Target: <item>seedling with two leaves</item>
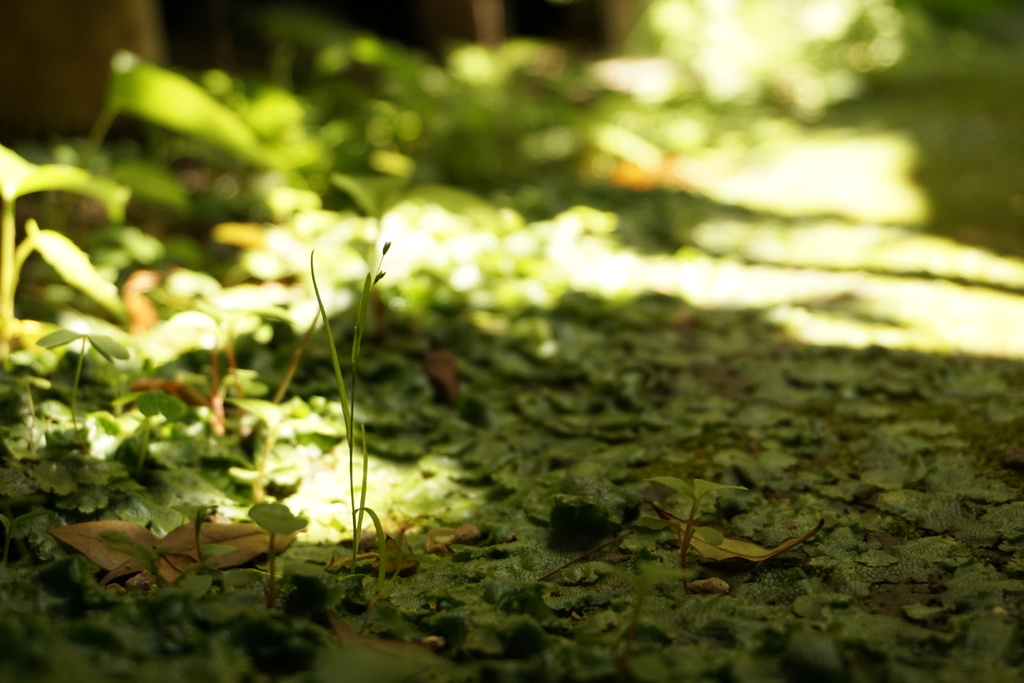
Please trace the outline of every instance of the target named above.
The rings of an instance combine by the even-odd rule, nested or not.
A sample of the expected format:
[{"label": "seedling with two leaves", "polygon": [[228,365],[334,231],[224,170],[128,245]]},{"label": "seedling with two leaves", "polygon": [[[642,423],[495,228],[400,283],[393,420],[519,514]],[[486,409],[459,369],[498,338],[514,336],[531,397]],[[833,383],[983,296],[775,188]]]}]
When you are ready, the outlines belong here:
[{"label": "seedling with two leaves", "polygon": [[75,432],[84,450],[89,451],[81,434],[77,420],[76,411],[77,392],[85,356],[90,344],[103,358],[112,363],[116,360],[126,360],[130,357],[128,350],[111,338],[105,335],[81,333],[62,328],[39,339],[36,344],[44,348],[54,348],[70,344],[77,340],[81,340],[81,346],[76,367],[72,389],[70,409]]},{"label": "seedling with two leaves", "polygon": [[287,506],[279,503],[265,503],[261,502],[253,506],[249,512],[249,516],[257,525],[268,533],[269,537],[267,553],[268,557],[268,581],[266,595],[266,604],[268,608],[272,607],[276,599],[276,574],[275,565],[276,555],[275,536],[292,537],[308,525],[308,520],[293,514]]},{"label": "seedling with two leaves", "polygon": [[[695,525],[701,502],[707,495],[720,490],[746,490],[745,487],[720,484],[696,478],[691,484],[675,477],[659,476],[647,480],[667,487],[690,500],[690,508],[687,518],[683,519],[655,505],[656,517],[641,517],[637,522],[638,526],[651,530],[671,529],[678,542],[680,554],[680,568],[683,572],[682,581],[685,594],[691,593],[686,571],[688,566],[688,552],[691,547],[703,558],[714,561],[745,560],[753,562],[762,562],[773,558],[807,540],[820,531],[824,524],[824,519],[820,519],[813,529],[798,537],[786,541],[774,548],[766,548],[750,541],[725,537],[712,527],[699,527]],[[634,534],[636,530],[630,530],[600,545],[539,579],[546,580],[567,567],[580,561],[602,549]]]}]

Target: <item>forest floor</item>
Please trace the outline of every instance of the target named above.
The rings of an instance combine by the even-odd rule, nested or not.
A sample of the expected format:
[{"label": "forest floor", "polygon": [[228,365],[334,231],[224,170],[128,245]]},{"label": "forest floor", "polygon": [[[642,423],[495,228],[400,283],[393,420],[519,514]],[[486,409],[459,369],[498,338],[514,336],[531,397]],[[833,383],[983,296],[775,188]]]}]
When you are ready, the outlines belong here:
[{"label": "forest floor", "polygon": [[[442,301],[420,320],[385,315],[363,341],[356,414],[367,426],[369,465],[366,498],[392,537],[394,571],[381,591],[369,560],[338,567],[351,552],[348,454],[338,443],[338,412],[327,346],[310,345],[272,432],[248,422],[249,435],[217,436],[195,420],[163,426],[146,468],[125,459],[125,448],[141,438],[123,416],[94,410],[84,421],[88,452],[79,450],[65,404],[71,390],[53,389],[31,414],[23,385],[4,387],[0,490],[10,511],[35,506],[13,531],[12,562],[0,566],[0,681],[331,681],[336,680],[645,681],[1024,681],[1024,330],[1024,184],[1024,123],[1019,116],[1019,54],[976,52],[965,42],[960,51],[879,80],[864,98],[838,108],[807,137],[766,153],[699,199],[669,190],[582,189],[559,209],[585,202],[619,211],[616,229],[575,246],[616,254],[594,266],[572,251],[546,264],[566,270],[566,294],[508,316]],[[233,493],[268,440],[267,487],[311,523],[277,559],[278,582],[268,610],[266,565],[192,571],[173,583],[96,584],[97,567],[45,533],[52,527],[98,518],[143,523],[159,537],[187,520],[169,504],[216,505],[228,512],[247,509]],[[735,487],[707,495],[695,520],[702,528],[771,548],[823,526],[803,543],[765,561],[688,558],[702,593],[684,590],[677,537],[636,523],[662,508],[686,520],[690,504],[652,477],[704,480]],[[792,168],[810,159],[795,177],[839,182],[799,215],[785,215]],[[90,356],[79,401],[108,400],[105,365]],[[257,347],[238,351],[272,377],[290,348],[271,358]],[[593,215],[568,212],[551,230],[595,219]],[[52,381],[71,387],[73,363],[65,359]],[[141,567],[160,556],[121,544]],[[606,297],[609,279],[629,282]],[[595,547],[620,539],[552,574]]]}]

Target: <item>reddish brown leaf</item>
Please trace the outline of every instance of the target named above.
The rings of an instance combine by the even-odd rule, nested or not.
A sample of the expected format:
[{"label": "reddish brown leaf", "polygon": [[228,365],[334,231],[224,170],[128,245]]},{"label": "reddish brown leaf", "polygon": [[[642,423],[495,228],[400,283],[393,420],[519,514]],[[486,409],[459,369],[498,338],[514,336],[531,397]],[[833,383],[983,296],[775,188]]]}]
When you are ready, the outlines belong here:
[{"label": "reddish brown leaf", "polygon": [[122,298],[129,321],[129,329],[132,335],[139,335],[143,334],[153,327],[159,320],[159,315],[155,306],[145,294],[159,284],[160,276],[153,270],[140,269],[129,275],[121,289]]},{"label": "reddish brown leaf", "polygon": [[450,350],[445,349],[429,350],[424,355],[424,366],[429,377],[444,394],[448,401],[453,405],[457,402],[458,393],[460,384],[460,376],[456,364],[456,358]]},{"label": "reddish brown leaf", "polygon": [[176,396],[190,406],[197,407],[210,407],[210,400],[191,387],[175,380],[165,380],[157,378],[149,378],[143,377],[134,381],[130,387],[132,391],[162,391],[170,395]]}]

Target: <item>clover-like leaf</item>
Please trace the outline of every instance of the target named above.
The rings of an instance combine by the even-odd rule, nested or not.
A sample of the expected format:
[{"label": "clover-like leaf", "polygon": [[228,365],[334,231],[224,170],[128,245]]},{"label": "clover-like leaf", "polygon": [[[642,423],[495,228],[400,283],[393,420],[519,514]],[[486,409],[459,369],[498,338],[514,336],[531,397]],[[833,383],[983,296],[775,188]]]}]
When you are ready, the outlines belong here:
[{"label": "clover-like leaf", "polygon": [[44,348],[55,348],[69,343],[84,336],[80,333],[61,328],[42,337],[35,343]]},{"label": "clover-like leaf", "polygon": [[272,534],[288,535],[296,532],[306,527],[308,523],[307,519],[294,515],[287,506],[277,503],[257,503],[249,510],[249,516],[263,529]]},{"label": "clover-like leaf", "polygon": [[105,335],[94,334],[88,336],[89,341],[99,354],[112,363],[114,359],[121,360],[127,360],[130,356],[129,351],[119,343],[113,339]]},{"label": "clover-like leaf", "polygon": [[147,391],[139,394],[135,399],[136,407],[147,417],[153,417],[161,414],[169,420],[176,420],[184,416],[188,408],[183,400],[162,391]]}]

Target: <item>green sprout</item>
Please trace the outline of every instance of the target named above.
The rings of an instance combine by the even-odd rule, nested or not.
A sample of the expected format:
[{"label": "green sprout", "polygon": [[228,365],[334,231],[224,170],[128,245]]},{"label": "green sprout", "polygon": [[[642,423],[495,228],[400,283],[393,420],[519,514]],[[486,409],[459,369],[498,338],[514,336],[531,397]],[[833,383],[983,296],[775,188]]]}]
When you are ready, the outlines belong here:
[{"label": "green sprout", "polygon": [[355,455],[354,433],[355,429],[353,413],[355,406],[357,383],[357,363],[361,348],[372,287],[386,275],[380,268],[384,258],[392,244],[388,241],[383,247],[380,261],[375,274],[367,273],[360,298],[350,357],[351,377],[351,398],[347,391],[326,310],[316,282],[313,252],[310,256],[310,271],[315,294],[323,321],[329,347],[345,423],[349,460],[350,502],[353,528],[352,570],[354,574],[356,560],[359,553],[359,534],[361,530],[365,513],[370,515],[376,530],[382,567],[378,584],[383,584],[385,557],[384,531],[378,516],[365,505],[368,476],[368,452],[366,445],[364,426],[360,426],[362,441],[362,481],[358,506],[356,502],[354,465]]},{"label": "green sprout", "polygon": [[194,544],[197,561],[201,565],[205,560],[205,555],[201,537],[202,528],[207,516],[212,514],[217,510],[217,505],[180,505],[173,508],[180,513],[189,521],[193,523],[194,535]]},{"label": "green sprout", "polygon": [[[638,523],[649,528],[658,528],[671,527],[678,540],[680,552],[680,568],[685,572],[687,568],[687,556],[696,528],[694,524],[701,500],[710,493],[721,490],[746,490],[746,487],[720,484],[700,479],[694,479],[692,485],[676,477],[660,476],[648,480],[668,487],[690,499],[691,503],[689,514],[685,522],[656,508],[660,518],[641,518]],[[705,528],[701,530],[705,541],[713,545],[721,545],[725,540],[723,536],[713,529]],[[682,581],[685,594],[690,594],[689,583],[684,573]]]},{"label": "green sprout", "polygon": [[275,539],[276,535],[290,535],[296,533],[307,526],[308,522],[306,518],[295,516],[287,506],[277,503],[257,503],[249,510],[249,516],[258,525],[269,534],[268,549],[268,571],[269,577],[266,595],[266,603],[268,608],[272,607],[276,600]]},{"label": "green sprout", "polygon": [[0,513],[0,523],[4,528],[5,534],[2,560],[0,564],[7,565],[10,548],[10,543],[13,535],[17,528],[32,519],[46,514],[45,510],[36,510],[13,517]]},{"label": "green sprout", "polygon": [[136,406],[144,416],[143,433],[136,470],[136,478],[141,475],[148,451],[150,442],[151,432],[157,417],[162,416],[168,421],[174,421],[179,419],[187,413],[188,407],[182,400],[163,391],[152,390],[140,393],[134,398]]},{"label": "green sprout", "polygon": [[109,362],[113,363],[115,359],[120,360],[128,360],[129,352],[119,343],[104,335],[80,333],[61,328],[56,331],[46,335],[37,341],[38,345],[44,348],[54,348],[69,344],[77,340],[81,339],[81,349],[78,357],[72,389],[70,409],[75,432],[84,450],[89,450],[81,434],[76,415],[77,393],[85,355],[90,344],[97,352]]}]

